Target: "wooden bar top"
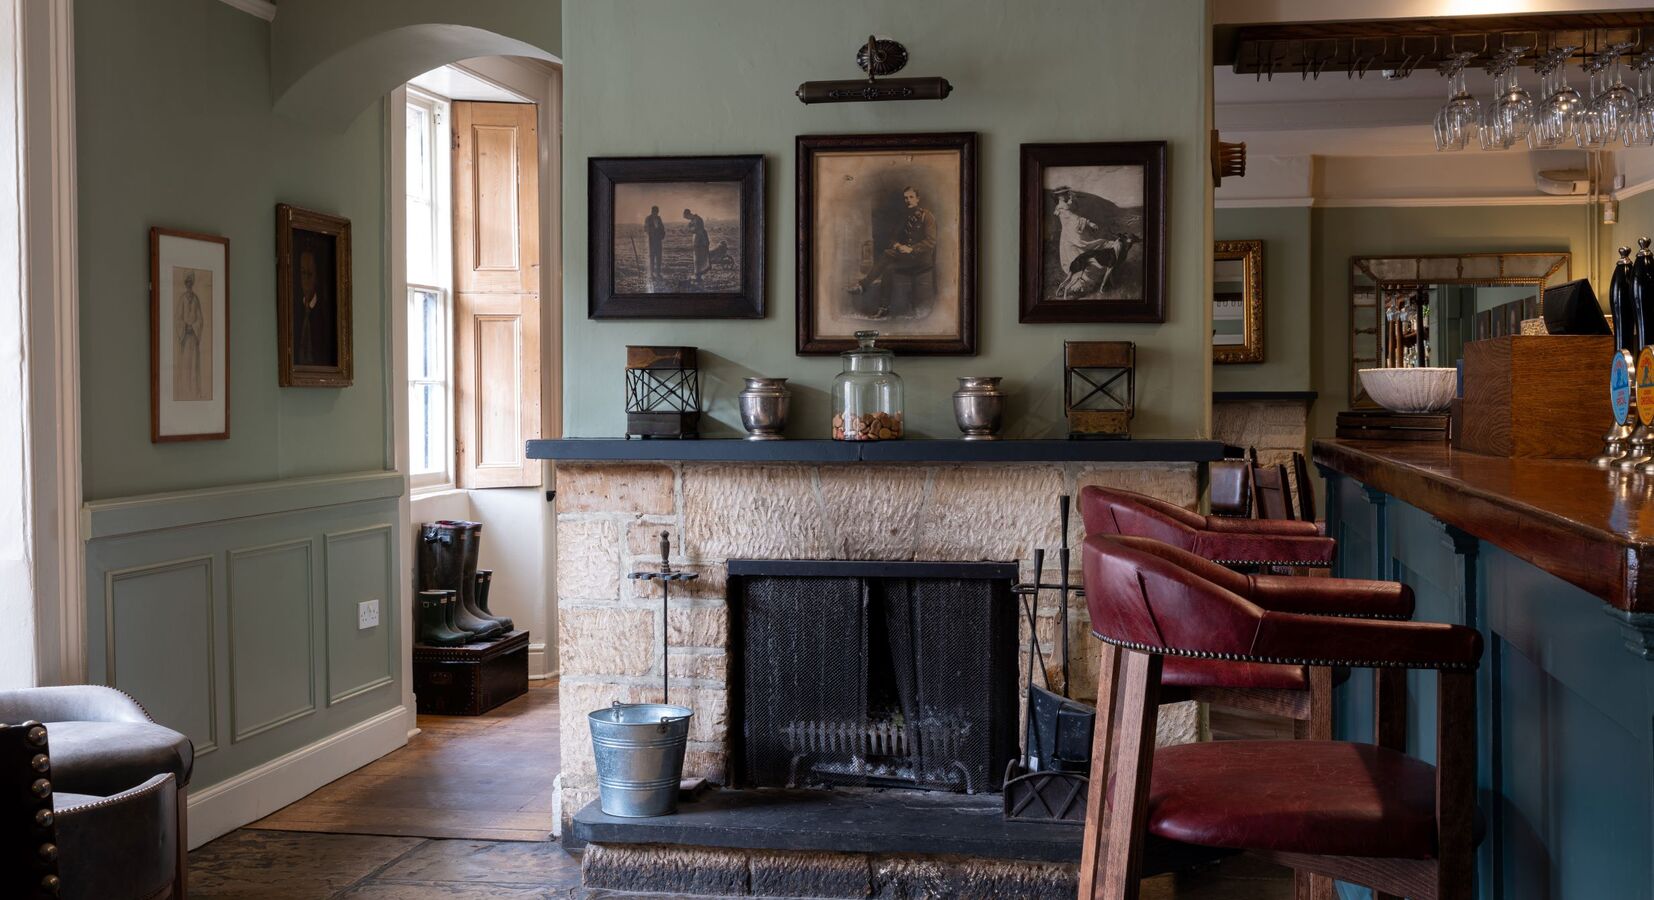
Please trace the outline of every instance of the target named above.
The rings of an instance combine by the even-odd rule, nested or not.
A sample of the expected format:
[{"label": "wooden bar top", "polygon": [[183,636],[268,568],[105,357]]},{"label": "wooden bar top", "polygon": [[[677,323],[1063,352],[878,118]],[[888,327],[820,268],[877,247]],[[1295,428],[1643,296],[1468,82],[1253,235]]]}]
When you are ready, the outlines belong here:
[{"label": "wooden bar top", "polygon": [[1312,454],[1317,466],[1346,476],[1422,510],[1453,527],[1502,548],[1628,612],[1654,612],[1654,478],[1598,470],[1587,461],[1496,457],[1454,450],[1442,443],[1345,440],[1315,441]]}]

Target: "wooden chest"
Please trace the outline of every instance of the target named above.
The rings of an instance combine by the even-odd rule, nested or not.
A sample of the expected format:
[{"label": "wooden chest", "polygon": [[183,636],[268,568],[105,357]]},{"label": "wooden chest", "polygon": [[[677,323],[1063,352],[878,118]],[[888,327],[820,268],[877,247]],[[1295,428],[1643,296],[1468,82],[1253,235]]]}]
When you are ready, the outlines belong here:
[{"label": "wooden chest", "polygon": [[1467,343],[1464,349],[1464,395],[1461,446],[1466,451],[1497,456],[1539,458],[1591,458],[1602,450],[1602,435],[1612,422],[1607,379],[1614,346],[1613,336],[1510,335]]},{"label": "wooden chest", "polygon": [[527,689],[529,632],[518,629],[500,640],[452,647],[438,647],[416,644],[413,650],[413,684],[419,713],[438,715],[480,715],[525,693]]}]

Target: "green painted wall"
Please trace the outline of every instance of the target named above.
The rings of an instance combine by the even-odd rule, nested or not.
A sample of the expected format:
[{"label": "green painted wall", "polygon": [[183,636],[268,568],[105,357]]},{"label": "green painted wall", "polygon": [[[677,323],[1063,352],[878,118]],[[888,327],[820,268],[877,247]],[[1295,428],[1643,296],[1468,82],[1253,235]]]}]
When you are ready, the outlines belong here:
[{"label": "green painted wall", "polygon": [[[383,335],[383,111],[377,103],[341,134],[320,130],[271,113],[268,23],[214,0],[79,0],[76,17],[76,79],[79,164],[83,434],[86,497],[91,499],[383,467],[386,446]],[[222,235],[230,239],[231,438],[226,441],[155,445],[149,441],[148,229],[152,224]],[[355,385],[348,390],[282,388],[276,385],[274,206],[281,201],[343,215],[353,221]]]},{"label": "green painted wall", "polygon": [[[862,0],[778,3],[773,0],[566,0],[562,33],[566,66],[564,156],[564,433],[569,436],[613,436],[623,432],[622,351],[626,344],[691,344],[701,347],[703,388],[716,432],[740,432],[735,400],[744,375],[786,376],[795,384],[791,436],[826,437],[831,413],[828,393],[839,359],[795,356],[795,135],[969,130],[979,132],[979,356],[897,359],[907,387],[906,414],[912,436],[957,437],[949,397],[960,375],[1002,375],[1011,393],[1007,433],[1032,436],[1062,433],[1061,345],[1066,338],[1136,340],[1140,374],[1135,435],[1192,436],[1204,433],[1208,414],[1208,310],[1210,183],[1206,160],[1209,72],[1190,62],[1207,56],[1206,4],[1188,0],[1157,4],[1094,0],[969,0],[900,4]],[[763,321],[595,322],[587,319],[587,158],[605,155],[679,155],[763,153],[768,161],[768,315]],[[1026,141],[1170,140],[1168,319],[1164,325],[1018,325],[1018,145]],[[792,94],[801,81],[855,76],[854,52],[870,31],[904,41],[912,56],[907,74],[946,76],[956,89],[944,102],[802,105]]]},{"label": "green painted wall", "polygon": [[[1352,257],[1438,253],[1566,250],[1572,252],[1572,277],[1590,277],[1590,241],[1595,227],[1584,205],[1538,205],[1534,206],[1325,208],[1313,209],[1311,217],[1314,253],[1312,276],[1313,301],[1318,312],[1315,340],[1318,352],[1313,363],[1313,388],[1320,393],[1312,412],[1311,437],[1331,437],[1337,413],[1349,405],[1349,261]],[[1596,283],[1600,296],[1605,285]]]},{"label": "green painted wall", "polygon": [[[1613,248],[1625,246],[1637,249],[1636,239],[1643,236],[1654,236],[1654,191],[1645,191],[1621,201],[1619,222],[1612,228],[1612,239],[1605,251],[1604,259],[1611,260],[1618,257]],[[1612,274],[1608,271],[1604,271],[1604,280]]]},{"label": "green painted wall", "polygon": [[1264,287],[1265,359],[1262,363],[1214,365],[1212,384],[1213,391],[1274,390],[1309,390],[1312,385],[1313,358],[1318,348],[1313,338],[1317,311],[1311,300],[1311,208],[1304,207],[1241,208],[1219,209],[1214,212],[1214,240],[1262,240],[1264,244]]}]

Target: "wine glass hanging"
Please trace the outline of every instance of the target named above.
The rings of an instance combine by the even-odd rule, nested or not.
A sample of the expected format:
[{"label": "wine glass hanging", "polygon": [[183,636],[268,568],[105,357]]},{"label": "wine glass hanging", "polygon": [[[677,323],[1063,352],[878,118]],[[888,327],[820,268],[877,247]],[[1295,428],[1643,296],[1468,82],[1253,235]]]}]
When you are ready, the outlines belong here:
[{"label": "wine glass hanging", "polygon": [[1568,62],[1582,48],[1562,45],[1537,54],[1531,66],[1539,81],[1537,97],[1521,85],[1522,59],[1532,51],[1530,47],[1503,47],[1494,51],[1485,68],[1494,83],[1491,101],[1478,101],[1466,87],[1466,70],[1478,53],[1459,51],[1447,54],[1437,67],[1448,83],[1449,99],[1438,111],[1433,124],[1438,151],[1465,150],[1473,137],[1484,150],[1505,150],[1524,143],[1529,149],[1552,149],[1570,142],[1585,150],[1599,150],[1621,141],[1627,146],[1654,146],[1654,47],[1646,50],[1629,63],[1636,75],[1634,86],[1625,80],[1623,57],[1638,45],[1628,42],[1610,43],[1580,61],[1589,85],[1583,95],[1568,83]]}]

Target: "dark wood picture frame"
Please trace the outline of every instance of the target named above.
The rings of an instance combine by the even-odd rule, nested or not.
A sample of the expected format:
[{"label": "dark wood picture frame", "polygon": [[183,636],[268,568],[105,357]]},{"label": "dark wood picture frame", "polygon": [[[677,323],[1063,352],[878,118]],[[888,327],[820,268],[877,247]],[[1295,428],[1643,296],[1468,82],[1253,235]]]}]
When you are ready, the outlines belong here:
[{"label": "dark wood picture frame", "polygon": [[[283,203],[276,206],[276,270],[277,292],[278,384],[283,387],[348,387],[353,384],[352,293],[351,222],[346,218],[304,209]],[[335,365],[321,365],[295,361],[294,303],[300,301],[294,294],[294,234],[299,231],[309,232],[333,239],[334,245],[334,271],[332,275],[335,302],[332,326],[336,337]]]},{"label": "dark wood picture frame", "polygon": [[[976,221],[977,189],[976,176],[977,136],[976,132],[840,135],[806,135],[796,138],[797,200],[797,355],[832,355],[857,346],[854,337],[823,337],[818,334],[816,283],[816,239],[814,223],[818,193],[813,178],[817,153],[865,152],[871,155],[887,155],[904,151],[950,150],[959,153],[959,225],[958,334],[948,339],[905,338],[896,334],[881,335],[877,343],[903,355],[975,355],[977,351],[977,236]],[[878,330],[877,321],[868,321],[867,329]]]},{"label": "dark wood picture frame", "polygon": [[[230,435],[230,384],[231,380],[230,337],[230,244],[228,237],[152,226],[149,231],[150,339],[150,410],[152,443],[184,442],[228,439]],[[215,327],[223,336],[223,392],[224,418],[222,431],[184,434],[161,434],[161,291],[164,284],[161,271],[160,244],[163,237],[220,244],[223,252],[223,285],[224,307]],[[213,302],[209,295],[209,306]]]},{"label": "dark wood picture frame", "polygon": [[[588,162],[588,319],[763,319],[766,308],[765,260],[766,212],[765,160],[762,155],[688,157],[592,157]],[[615,186],[630,183],[679,183],[732,182],[740,184],[740,289],[714,292],[693,291],[625,293],[616,290]]]},{"label": "dark wood picture frame", "polygon": [[[1020,304],[1019,321],[1023,323],[1088,323],[1107,322],[1164,323],[1167,262],[1167,143],[1163,141],[1135,142],[1045,143],[1024,144],[1021,148]],[[1044,254],[1048,211],[1044,185],[1046,168],[1057,167],[1121,166],[1142,166],[1144,170],[1142,229],[1143,298],[1137,299],[1060,299],[1046,295]]]}]

